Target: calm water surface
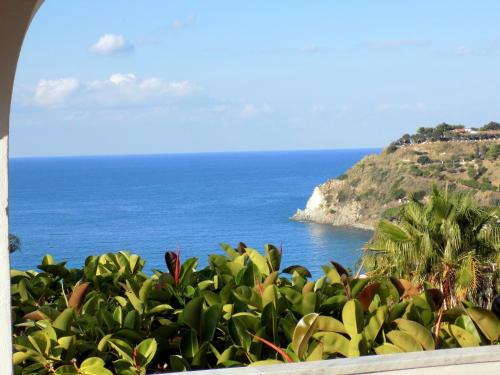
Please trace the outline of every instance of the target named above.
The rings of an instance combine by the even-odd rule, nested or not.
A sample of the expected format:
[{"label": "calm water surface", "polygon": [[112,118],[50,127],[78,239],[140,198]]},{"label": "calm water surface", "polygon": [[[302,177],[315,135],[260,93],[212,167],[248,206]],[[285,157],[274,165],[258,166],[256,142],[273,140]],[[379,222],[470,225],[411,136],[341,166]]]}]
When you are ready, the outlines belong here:
[{"label": "calm water surface", "polygon": [[287,219],[299,208],[303,208],[315,185],[342,173],[365,155],[379,150],[349,150],[282,152],[230,153],[54,158],[20,158],[10,160],[10,230],[22,239],[22,250],[12,255],[12,266],[21,269],[35,268],[44,253],[50,253],[59,261],[65,260],[72,266],[81,266],[88,255],[125,249],[134,251],[146,259],[146,271],[156,268],[164,269],[163,256],[165,249],[175,249],[180,241],[183,258],[198,256],[202,265],[206,265],[207,253],[222,252],[218,245],[221,241],[234,244],[241,240],[249,246],[261,249],[265,243],[283,244],[284,254],[283,265],[303,264],[317,276],[321,271],[320,266],[333,259],[352,268],[359,255],[360,247],[372,235],[368,231],[294,222]]}]

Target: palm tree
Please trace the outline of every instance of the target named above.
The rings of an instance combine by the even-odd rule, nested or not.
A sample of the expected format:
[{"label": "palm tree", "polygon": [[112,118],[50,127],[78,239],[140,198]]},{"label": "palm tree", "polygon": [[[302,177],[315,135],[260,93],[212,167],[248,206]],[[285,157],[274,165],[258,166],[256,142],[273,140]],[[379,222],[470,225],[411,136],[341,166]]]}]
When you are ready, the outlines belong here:
[{"label": "palm tree", "polygon": [[[435,186],[428,200],[423,203],[413,199],[402,208],[398,222],[380,221],[376,227],[375,234],[366,247],[363,263],[371,275],[393,275],[411,280],[415,283],[430,282],[442,290],[447,304],[452,307],[466,298],[476,301],[480,299],[478,292],[487,282],[485,274],[492,275],[498,267],[500,259],[500,209],[483,209],[474,202],[470,194],[459,193],[449,194],[446,188],[442,193]],[[492,289],[497,289],[495,284]]]}]

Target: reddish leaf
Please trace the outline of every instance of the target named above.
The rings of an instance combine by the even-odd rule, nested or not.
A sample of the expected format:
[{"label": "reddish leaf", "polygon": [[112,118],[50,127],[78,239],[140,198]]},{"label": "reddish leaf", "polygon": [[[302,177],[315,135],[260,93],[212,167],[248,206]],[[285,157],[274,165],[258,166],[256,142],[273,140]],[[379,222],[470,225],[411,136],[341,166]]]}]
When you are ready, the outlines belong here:
[{"label": "reddish leaf", "polygon": [[245,254],[245,250],[247,247],[248,246],[244,243],[242,242],[239,242],[237,250],[240,254]]},{"label": "reddish leaf", "polygon": [[88,288],[90,284],[89,282],[85,282],[85,283],[80,284],[74,288],[73,292],[72,292],[68,301],[68,307],[72,308],[79,309],[84,297],[88,290]]},{"label": "reddish leaf", "polygon": [[373,283],[368,285],[358,294],[357,298],[360,302],[364,310],[368,310],[369,307],[374,297],[380,286],[380,284],[378,283]]},{"label": "reddish leaf", "polygon": [[263,287],[260,280],[257,276],[255,276],[255,280],[260,294],[262,297],[263,293]]},{"label": "reddish leaf", "polygon": [[[401,286],[403,290],[402,294],[400,291],[400,295],[402,295],[402,298],[410,298],[414,296],[419,294],[419,291],[417,287],[416,287],[410,282],[404,279],[396,279],[400,286]],[[396,284],[392,278],[391,279],[391,280],[398,289],[399,292],[399,288]]]},{"label": "reddish leaf", "polygon": [[349,276],[349,272],[341,265],[338,263],[334,261],[330,261],[331,264],[333,265],[340,276],[344,275]]},{"label": "reddish leaf", "polygon": [[248,331],[249,334],[266,345],[270,347],[276,351],[278,353],[283,356],[288,363],[294,363],[294,361],[292,359],[285,351],[269,341],[265,339],[258,336],[254,335],[249,332]]},{"label": "reddish leaf", "polygon": [[175,252],[171,251],[167,251],[165,254],[165,261],[169,272],[174,278],[175,273],[175,269],[177,260],[177,255]]},{"label": "reddish leaf", "polygon": [[175,266],[175,283],[176,287],[178,285],[180,270],[180,257],[181,253],[180,244],[179,242]]},{"label": "reddish leaf", "polygon": [[429,289],[425,291],[425,295],[429,296],[434,304],[434,311],[438,311],[441,307],[444,301],[444,296],[440,289]]},{"label": "reddish leaf", "polygon": [[40,312],[38,311],[34,311],[24,315],[24,317],[23,318],[27,320],[32,320],[37,321],[42,320],[47,318]]},{"label": "reddish leaf", "polygon": [[133,356],[135,364],[136,369],[139,369],[139,366],[137,358],[137,348],[134,348],[133,352]]}]

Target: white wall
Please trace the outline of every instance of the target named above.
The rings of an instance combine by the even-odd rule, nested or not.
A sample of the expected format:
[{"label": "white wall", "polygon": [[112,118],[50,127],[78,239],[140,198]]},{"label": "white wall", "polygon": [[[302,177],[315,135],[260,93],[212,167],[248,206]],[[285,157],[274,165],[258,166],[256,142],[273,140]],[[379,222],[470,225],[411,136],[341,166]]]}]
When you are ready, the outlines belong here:
[{"label": "white wall", "polygon": [[13,84],[19,55],[25,34],[33,17],[44,0],[0,0],[0,375],[7,375],[12,373],[12,343],[10,291],[10,265],[8,247],[8,142],[10,108]]}]

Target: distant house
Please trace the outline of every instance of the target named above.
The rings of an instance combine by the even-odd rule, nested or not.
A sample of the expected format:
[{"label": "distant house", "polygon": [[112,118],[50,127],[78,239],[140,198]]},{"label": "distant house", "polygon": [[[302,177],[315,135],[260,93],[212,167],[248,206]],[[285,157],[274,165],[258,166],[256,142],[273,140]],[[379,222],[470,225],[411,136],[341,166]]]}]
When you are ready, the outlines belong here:
[{"label": "distant house", "polygon": [[479,131],[471,128],[457,128],[459,129],[455,129],[455,132],[459,134],[475,134],[479,133]]}]

